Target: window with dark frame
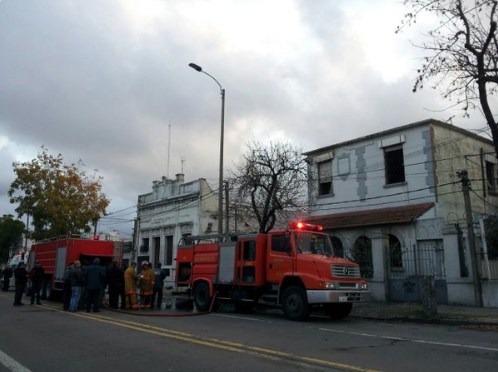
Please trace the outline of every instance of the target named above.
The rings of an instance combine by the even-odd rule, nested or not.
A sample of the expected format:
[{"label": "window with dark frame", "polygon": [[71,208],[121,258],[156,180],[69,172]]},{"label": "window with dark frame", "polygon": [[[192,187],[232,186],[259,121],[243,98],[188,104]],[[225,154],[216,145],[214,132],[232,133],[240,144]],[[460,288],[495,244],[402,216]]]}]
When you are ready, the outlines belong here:
[{"label": "window with dark frame", "polygon": [[147,253],[149,252],[149,238],[143,238],[142,240],[142,244],[140,248],[140,252]]},{"label": "window with dark frame", "polygon": [[400,144],[396,146],[393,146],[384,148],[385,169],[386,183],[387,185],[405,182],[405,174],[404,163],[403,148]]},{"label": "window with dark frame", "polygon": [[496,179],[495,164],[491,162],[486,161],[486,174],[487,188],[488,192],[496,192]]},{"label": "window with dark frame", "polygon": [[318,179],[319,183],[318,192],[319,195],[328,195],[332,194],[332,160],[329,160],[318,163]]},{"label": "window with dark frame", "polygon": [[333,249],[334,256],[344,258],[344,250],[343,245],[340,239],[335,236],[331,236],[331,241]]},{"label": "window with dark frame", "polygon": [[365,278],[373,278],[374,271],[373,270],[373,265],[372,246],[371,239],[365,236],[361,236],[355,241],[353,249],[353,261],[359,264],[361,276]]},{"label": "window with dark frame", "polygon": [[399,240],[395,235],[389,234],[389,247],[390,269],[393,270],[399,270],[403,269],[403,256],[402,251],[401,244]]},{"label": "window with dark frame", "polygon": [[272,252],[281,252],[286,253],[290,252],[290,248],[289,241],[288,237],[285,235],[273,235],[271,238],[272,246],[271,248]]}]

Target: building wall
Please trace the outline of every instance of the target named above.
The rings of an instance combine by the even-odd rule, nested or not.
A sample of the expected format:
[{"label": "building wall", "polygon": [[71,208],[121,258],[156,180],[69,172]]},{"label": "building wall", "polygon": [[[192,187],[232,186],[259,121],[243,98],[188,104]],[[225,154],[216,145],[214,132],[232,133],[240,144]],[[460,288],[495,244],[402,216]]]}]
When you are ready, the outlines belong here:
[{"label": "building wall", "polygon": [[[373,275],[368,278],[374,299],[385,300],[396,290],[402,290],[416,275],[432,273],[438,279],[441,286],[441,301],[456,304],[475,305],[475,289],[472,279],[470,250],[466,228],[466,216],[461,182],[457,172],[467,169],[471,184],[471,202],[473,215],[498,213],[498,193],[488,191],[486,175],[485,160],[494,161],[492,142],[474,134],[446,124],[429,120],[415,125],[408,125],[310,152],[310,204],[312,216],[316,216],[430,202],[434,203],[434,208],[410,224],[391,226],[382,225],[371,227],[346,229],[330,232],[342,242],[346,255],[352,256],[355,243],[360,236],[367,236],[371,242]],[[386,186],[384,146],[402,145],[404,158],[405,182]],[[332,159],[332,193],[328,195],[318,195],[319,163]],[[403,250],[403,267],[392,270],[389,266],[389,233],[397,237]],[[482,289],[485,306],[498,306],[498,283],[489,280]],[[430,254],[424,262],[411,267],[410,257],[425,254]],[[396,287],[396,280],[401,284]]]},{"label": "building wall", "polygon": [[[313,215],[321,215],[380,207],[422,203],[434,201],[434,179],[432,171],[428,171],[432,160],[430,126],[426,124],[424,128],[411,128],[396,134],[390,133],[374,138],[361,139],[357,142],[336,147],[329,151],[314,157],[310,169],[310,173],[314,179],[312,183],[311,195]],[[402,143],[405,161],[405,171],[406,181],[398,184],[386,185],[384,158],[384,147],[389,145]],[[318,163],[332,158],[332,195],[318,195]]]},{"label": "building wall", "polygon": [[470,196],[473,213],[497,213],[498,193],[488,193],[486,183],[485,159],[489,159],[494,152],[493,146],[489,141],[467,136],[461,132],[438,126],[433,126],[433,134],[436,139],[434,146],[434,165],[438,188],[438,202],[444,218],[450,223],[460,223],[465,225],[465,208],[462,193],[462,184],[457,173],[467,169],[472,191]]},{"label": "building wall", "polygon": [[151,193],[139,195],[138,203],[136,243],[138,261],[149,261],[153,263],[161,262],[163,268],[167,269],[169,274],[165,281],[170,284],[174,281],[176,249],[182,236],[191,235],[201,235],[209,233],[213,226],[216,231],[217,221],[217,194],[213,192],[205,179],[199,179],[185,184],[183,175],[178,175],[174,181],[163,177],[162,181],[154,181]]}]

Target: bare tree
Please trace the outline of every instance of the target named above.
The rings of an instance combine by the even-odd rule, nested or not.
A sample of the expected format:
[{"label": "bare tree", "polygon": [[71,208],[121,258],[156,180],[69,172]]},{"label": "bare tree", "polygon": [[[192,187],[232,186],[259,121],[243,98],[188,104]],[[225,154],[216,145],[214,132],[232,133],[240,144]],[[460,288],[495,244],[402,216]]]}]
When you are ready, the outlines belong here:
[{"label": "bare tree", "polygon": [[426,41],[415,46],[424,49],[427,53],[419,70],[414,86],[413,91],[423,88],[425,81],[432,80],[433,88],[440,87],[444,88],[443,98],[456,99],[454,106],[462,107],[464,111],[464,116],[469,116],[469,109],[480,109],[490,129],[495,149],[495,153],[498,154],[498,123],[496,119],[496,107],[491,104],[493,96],[497,92],[498,76],[497,0],[405,0],[404,4],[411,9],[404,17],[396,32],[400,32],[405,26],[413,25],[423,12],[438,16],[439,23],[426,36]]},{"label": "bare tree", "polygon": [[278,218],[286,218],[287,213],[303,209],[306,204],[307,190],[307,166],[304,158],[299,150],[293,147],[289,143],[277,142],[272,142],[266,147],[256,141],[247,144],[247,151],[231,171],[230,183],[235,191],[235,197],[239,203],[250,204],[253,213],[258,222],[260,233],[266,233],[273,228]]}]

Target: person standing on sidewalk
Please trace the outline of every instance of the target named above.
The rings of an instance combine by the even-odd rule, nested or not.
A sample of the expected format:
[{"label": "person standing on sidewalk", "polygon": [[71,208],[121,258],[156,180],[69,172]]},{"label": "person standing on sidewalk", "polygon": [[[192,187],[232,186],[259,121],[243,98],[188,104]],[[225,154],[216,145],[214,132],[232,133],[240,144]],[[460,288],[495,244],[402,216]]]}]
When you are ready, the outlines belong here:
[{"label": "person standing on sidewalk", "polygon": [[86,268],[84,274],[86,285],[86,291],[87,295],[86,304],[86,310],[88,313],[93,306],[93,312],[100,312],[101,296],[101,292],[105,282],[106,277],[106,273],[104,268],[100,264],[100,258],[95,258],[92,264]]},{"label": "person standing on sidewalk", "polygon": [[84,280],[80,261],[75,261],[70,273],[71,295],[71,299],[69,309],[69,311],[77,311],[82,291],[83,283],[84,285]]},{"label": "person standing on sidewalk", "polygon": [[127,308],[134,310],[138,309],[137,298],[137,286],[138,276],[136,270],[136,262],[131,262],[129,266],[124,273],[125,289]]},{"label": "person standing on sidewalk", "polygon": [[14,271],[15,285],[15,291],[14,306],[19,306],[24,305],[22,302],[22,296],[25,290],[28,279],[28,273],[25,268],[25,264],[21,261],[17,267]]},{"label": "person standing on sidewalk", "polygon": [[109,300],[109,307],[113,309],[117,309],[119,302],[119,296],[124,286],[124,279],[123,272],[116,261],[114,261],[109,269],[107,273],[108,284]]},{"label": "person standing on sidewalk", "polygon": [[11,267],[7,264],[2,274],[3,276],[2,291],[6,292],[9,290],[10,282],[10,278],[12,277],[13,273],[13,271]]},{"label": "person standing on sidewalk", "polygon": [[152,270],[149,266],[149,264],[146,260],[142,264],[142,271],[139,277],[139,283],[141,303],[141,309],[151,309],[152,303],[151,305],[152,293],[153,293],[154,275]]},{"label": "person standing on sidewalk", "polygon": [[64,311],[68,311],[70,306],[71,296],[71,274],[74,264],[72,261],[66,268],[64,273],[63,280],[63,309]]},{"label": "person standing on sidewalk", "polygon": [[163,296],[164,280],[166,277],[166,270],[161,268],[162,264],[158,262],[154,271],[154,280],[153,291],[152,296],[151,307],[154,308],[157,296],[157,309],[161,309],[162,300]]},{"label": "person standing on sidewalk", "polygon": [[32,285],[31,298],[31,305],[33,305],[35,301],[35,297],[38,305],[41,305],[40,298],[40,293],[45,276],[45,272],[39,261],[36,261],[34,266],[31,270],[29,275],[31,280]]}]

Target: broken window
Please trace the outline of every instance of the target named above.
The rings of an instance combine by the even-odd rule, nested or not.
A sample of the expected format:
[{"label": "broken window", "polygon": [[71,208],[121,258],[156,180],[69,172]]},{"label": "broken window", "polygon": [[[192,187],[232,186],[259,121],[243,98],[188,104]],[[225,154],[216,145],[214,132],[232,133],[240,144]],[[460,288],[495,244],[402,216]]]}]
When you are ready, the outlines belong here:
[{"label": "broken window", "polygon": [[393,146],[384,148],[385,170],[386,181],[386,185],[401,183],[405,182],[405,173],[404,164],[403,147],[400,145]]},{"label": "broken window", "polygon": [[332,160],[322,162],[318,163],[318,178],[319,182],[318,195],[328,195],[332,194]]}]

